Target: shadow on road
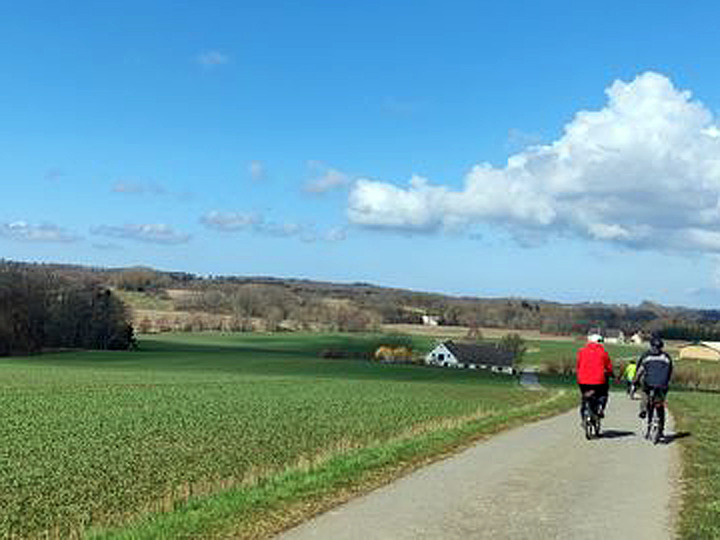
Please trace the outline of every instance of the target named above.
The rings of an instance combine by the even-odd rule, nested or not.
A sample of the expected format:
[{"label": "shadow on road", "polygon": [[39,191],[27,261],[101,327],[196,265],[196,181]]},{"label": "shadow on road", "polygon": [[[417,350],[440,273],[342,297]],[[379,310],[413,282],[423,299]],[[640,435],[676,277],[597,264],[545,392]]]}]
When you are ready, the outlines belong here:
[{"label": "shadow on road", "polygon": [[665,444],[669,444],[673,442],[678,439],[680,439],[691,436],[691,432],[684,431],[682,432],[673,433],[669,434],[665,434],[662,442]]},{"label": "shadow on road", "polygon": [[610,439],[619,438],[633,436],[637,435],[634,431],[612,430],[604,430],[602,433],[601,438]]}]

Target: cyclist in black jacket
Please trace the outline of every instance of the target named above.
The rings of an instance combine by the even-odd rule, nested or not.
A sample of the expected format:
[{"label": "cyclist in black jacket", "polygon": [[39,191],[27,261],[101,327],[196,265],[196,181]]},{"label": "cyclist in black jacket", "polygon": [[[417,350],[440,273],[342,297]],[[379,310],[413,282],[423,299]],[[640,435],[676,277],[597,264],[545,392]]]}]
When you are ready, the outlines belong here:
[{"label": "cyclist in black jacket", "polygon": [[672,374],[673,366],[672,360],[668,353],[663,350],[664,342],[658,337],[653,337],[650,341],[650,349],[642,354],[638,362],[637,370],[633,383],[642,390],[639,416],[644,419],[647,415],[648,397],[651,389],[655,389],[657,394],[663,399],[667,393],[670,379]]}]

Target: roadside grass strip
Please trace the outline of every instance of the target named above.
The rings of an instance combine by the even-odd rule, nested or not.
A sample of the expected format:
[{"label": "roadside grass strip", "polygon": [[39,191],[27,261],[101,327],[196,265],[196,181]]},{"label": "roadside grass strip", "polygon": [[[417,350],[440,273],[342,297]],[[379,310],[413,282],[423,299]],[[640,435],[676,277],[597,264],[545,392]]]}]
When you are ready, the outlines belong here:
[{"label": "roadside grass strip", "polygon": [[383,485],[416,468],[447,456],[501,430],[556,414],[576,404],[574,394],[559,389],[542,401],[499,412],[487,411],[461,418],[441,420],[410,430],[390,440],[336,454],[328,453],[292,467],[280,473],[257,479],[252,484],[235,487],[211,496],[195,497],[178,504],[170,511],[146,515],[135,522],[121,528],[91,531],[89,538],[100,539],[204,538],[258,538],[269,537],[353,497]]},{"label": "roadside grass strip", "polygon": [[682,467],[683,471],[682,498],[682,507],[679,514],[679,536],[684,539],[701,539],[720,538],[720,394],[688,391],[670,393],[669,403],[676,422],[676,431],[685,436],[678,440],[682,443]]},{"label": "roadside grass strip", "polygon": [[[328,347],[369,351],[383,336],[322,334],[236,335],[205,334],[165,336],[141,341],[139,352],[68,352],[29,357],[0,359],[0,537],[68,538],[131,524],[141,534],[150,524],[197,537],[249,523],[264,530],[263,522],[278,523],[272,512],[290,506],[318,508],[336,499],[338,491],[360,489],[377,476],[384,480],[394,469],[413,466],[493,430],[571,406],[576,397],[570,393],[549,401],[558,391],[525,392],[513,377],[482,372],[380,364],[364,360],[320,358],[320,351]],[[263,515],[255,521],[246,516]]]}]

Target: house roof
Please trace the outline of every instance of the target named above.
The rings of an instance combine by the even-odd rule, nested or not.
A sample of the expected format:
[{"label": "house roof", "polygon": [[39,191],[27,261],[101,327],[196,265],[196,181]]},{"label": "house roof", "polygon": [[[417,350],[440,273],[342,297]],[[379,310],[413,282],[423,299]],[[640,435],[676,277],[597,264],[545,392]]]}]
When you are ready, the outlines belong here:
[{"label": "house roof", "polygon": [[623,330],[617,329],[603,329],[594,327],[588,330],[588,335],[600,335],[607,338],[618,338],[624,336]]},{"label": "house roof", "polygon": [[457,343],[449,339],[443,343],[448,350],[455,356],[458,361],[464,363],[487,364],[499,366],[512,366],[513,362],[513,354],[492,344],[480,343]]}]

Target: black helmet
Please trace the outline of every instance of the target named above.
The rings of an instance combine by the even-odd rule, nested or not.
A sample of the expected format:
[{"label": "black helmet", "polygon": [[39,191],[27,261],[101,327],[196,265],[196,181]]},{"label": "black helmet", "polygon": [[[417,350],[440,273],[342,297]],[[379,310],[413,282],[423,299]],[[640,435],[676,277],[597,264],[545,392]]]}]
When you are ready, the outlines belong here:
[{"label": "black helmet", "polygon": [[660,337],[656,336],[652,336],[650,340],[650,346],[653,348],[658,349],[662,349],[664,345],[663,341]]}]

